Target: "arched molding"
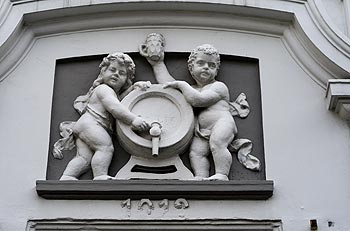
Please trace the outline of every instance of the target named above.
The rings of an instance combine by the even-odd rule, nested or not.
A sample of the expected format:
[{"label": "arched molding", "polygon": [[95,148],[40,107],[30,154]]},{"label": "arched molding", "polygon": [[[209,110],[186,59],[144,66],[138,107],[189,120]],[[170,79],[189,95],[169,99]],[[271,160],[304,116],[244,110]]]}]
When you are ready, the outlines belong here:
[{"label": "arched molding", "polygon": [[99,30],[135,28],[197,28],[216,31],[230,31],[268,36],[281,39],[292,56],[300,66],[317,83],[325,89],[329,79],[338,78],[347,78],[349,74],[346,68],[350,66],[350,48],[346,37],[341,37],[332,30],[322,16],[314,1],[296,0],[267,0],[258,5],[253,1],[236,1],[237,3],[206,1],[165,1],[99,1],[95,3],[90,1],[66,1],[62,0],[38,1],[13,1],[10,5],[5,2],[2,12],[6,12],[0,20],[0,81],[4,79],[15,69],[38,38],[65,34]]},{"label": "arched molding", "polygon": [[[327,11],[323,4],[320,0],[313,0],[315,1],[311,1],[306,5],[309,12],[313,19],[315,24],[333,46],[335,47],[347,57],[350,58],[350,39],[334,25],[333,24],[326,11]],[[344,6],[345,8],[345,4],[344,2]]]}]

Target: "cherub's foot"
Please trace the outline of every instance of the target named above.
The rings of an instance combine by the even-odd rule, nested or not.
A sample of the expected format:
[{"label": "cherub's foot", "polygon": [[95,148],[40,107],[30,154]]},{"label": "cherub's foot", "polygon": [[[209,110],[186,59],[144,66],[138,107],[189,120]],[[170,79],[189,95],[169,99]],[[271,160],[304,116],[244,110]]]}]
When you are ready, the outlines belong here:
[{"label": "cherub's foot", "polygon": [[195,176],[193,179],[193,180],[198,181],[202,181],[206,178],[205,177],[201,176]]},{"label": "cherub's foot", "polygon": [[223,174],[218,173],[208,178],[205,178],[205,180],[216,181],[214,180],[227,181],[229,180],[227,176]]},{"label": "cherub's foot", "polygon": [[99,175],[101,176],[97,176],[92,179],[95,180],[113,180],[116,178],[108,175]]},{"label": "cherub's foot", "polygon": [[66,175],[62,175],[60,179],[61,181],[68,180],[79,180],[77,178],[72,176]]}]

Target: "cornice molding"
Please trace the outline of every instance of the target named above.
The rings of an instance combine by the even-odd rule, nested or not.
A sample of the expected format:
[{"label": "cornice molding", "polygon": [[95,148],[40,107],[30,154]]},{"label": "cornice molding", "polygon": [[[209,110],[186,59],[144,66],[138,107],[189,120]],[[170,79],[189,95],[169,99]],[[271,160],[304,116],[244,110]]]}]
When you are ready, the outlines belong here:
[{"label": "cornice molding", "polygon": [[168,230],[177,231],[181,231],[206,230],[210,231],[229,230],[236,231],[240,230],[271,231],[282,231],[282,224],[281,220],[264,220],[242,219],[179,219],[152,219],[138,220],[134,219],[124,220],[102,219],[83,219],[61,218],[55,219],[30,219],[27,224],[26,231],[45,230],[84,230],[90,227],[96,230],[116,230],[125,231],[138,230],[142,231],[159,230],[170,231]]},{"label": "cornice molding", "polygon": [[[171,1],[99,1],[95,3],[88,1],[70,1],[70,6],[65,6],[63,0],[24,1],[12,0],[11,6],[5,2],[5,6],[2,11],[8,13],[0,19],[0,82],[12,72],[25,56],[37,38],[75,32],[101,30],[111,28],[155,28],[159,27],[172,28],[199,28],[220,31],[232,31],[246,33],[261,34],[268,36],[281,38],[286,47],[296,61],[315,82],[325,89],[329,79],[338,78],[348,78],[349,74],[346,67],[350,67],[350,49],[347,38],[340,37],[326,24],[313,1],[299,0],[264,0],[264,6],[256,6],[253,0],[241,4],[225,3],[226,1]],[[310,22],[314,25],[310,30],[303,25]],[[299,15],[308,17],[302,20],[298,19]],[[153,17],[156,12],[158,17]]]},{"label": "cornice molding", "polygon": [[348,120],[350,120],[350,79],[331,79],[333,80],[329,80],[327,87],[326,95],[328,110],[332,111],[336,113],[342,118]]},{"label": "cornice molding", "polygon": [[239,180],[203,182],[185,181],[175,180],[177,181],[157,180],[136,180],[128,181],[122,180],[105,182],[105,181],[98,182],[89,180],[69,181],[45,180],[38,180],[36,183],[36,190],[39,196],[48,199],[83,199],[98,200],[119,199],[123,200],[128,198],[135,199],[147,198],[157,200],[164,199],[164,194],[169,199],[185,198],[188,199],[213,200],[217,199],[224,200],[266,200],[273,196],[273,181],[265,180]]}]

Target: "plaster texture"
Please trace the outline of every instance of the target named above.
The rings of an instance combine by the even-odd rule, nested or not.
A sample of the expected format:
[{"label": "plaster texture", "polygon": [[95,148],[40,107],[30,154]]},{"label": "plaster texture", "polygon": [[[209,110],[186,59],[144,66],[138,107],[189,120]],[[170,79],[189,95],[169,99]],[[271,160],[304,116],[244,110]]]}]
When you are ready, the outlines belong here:
[{"label": "plaster texture", "polygon": [[[12,55],[2,57],[3,64],[11,61],[11,71],[7,68],[1,70],[3,79],[0,85],[0,173],[3,177],[0,201],[0,230],[25,230],[27,219],[54,219],[58,218],[147,220],[164,219],[176,220],[201,219],[226,219],[281,220],[285,231],[301,231],[310,229],[309,219],[317,219],[319,230],[341,231],[350,230],[348,218],[350,211],[350,164],[349,130],[347,122],[326,109],[325,81],[332,76],[339,78],[347,77],[348,73],[344,68],[349,66],[348,53],[345,48],[333,53],[334,44],[347,44],[347,39],[340,36],[342,42],[333,44],[319,34],[312,25],[308,28],[307,24],[311,18],[301,9],[306,1],[276,1],[263,2],[263,7],[298,13],[296,23],[287,20],[290,29],[285,30],[285,24],[273,28],[283,27],[279,33],[265,33],[251,28],[231,29],[197,26],[187,26],[147,24],[139,26],[118,27],[114,26],[91,30],[84,30],[43,34],[36,34],[36,39],[32,41],[13,67]],[[198,44],[210,43],[223,53],[255,58],[259,59],[262,96],[265,157],[267,179],[275,182],[274,196],[265,201],[207,200],[190,200],[188,209],[179,210],[172,206],[167,210],[155,208],[150,214],[145,210],[137,209],[139,201],[131,200],[131,209],[123,208],[120,201],[88,200],[48,200],[38,197],[35,190],[35,180],[45,179],[50,127],[50,117],[56,59],[109,53],[116,50],[127,52],[137,52],[137,45],[142,43],[146,35],[155,31],[162,33],[167,39],[167,51],[187,52]],[[34,11],[45,8],[45,4],[58,8],[64,7],[63,2],[57,1],[35,1],[12,8],[5,9],[10,2],[6,1],[1,3],[5,12],[1,19],[1,49],[5,49],[4,44],[23,11]],[[317,56],[319,50],[313,46],[320,48],[323,54],[314,59],[302,53],[301,45],[293,46],[288,33],[292,33],[298,26],[299,22],[313,43],[304,43],[308,51],[314,51],[311,56]],[[246,6],[258,5],[258,1],[235,1],[235,5]],[[329,222],[333,222],[333,226],[329,228]],[[307,1],[311,4],[315,1]]]},{"label": "plaster texture", "polygon": [[348,7],[349,1],[347,0],[335,0],[331,1],[327,0],[323,0],[318,2],[318,3],[323,5],[324,8],[329,9],[333,9],[327,11],[326,14],[323,14],[323,17],[326,18],[335,30],[338,30],[349,37],[349,33],[348,29],[350,25],[349,26],[348,17],[349,9],[347,9]]}]

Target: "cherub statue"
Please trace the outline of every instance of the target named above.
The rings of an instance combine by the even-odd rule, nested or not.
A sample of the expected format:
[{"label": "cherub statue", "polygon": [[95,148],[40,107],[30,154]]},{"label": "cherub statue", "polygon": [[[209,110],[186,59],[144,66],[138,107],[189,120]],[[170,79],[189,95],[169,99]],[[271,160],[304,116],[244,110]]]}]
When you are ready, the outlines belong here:
[{"label": "cherub statue", "polygon": [[144,131],[150,128],[149,124],[144,120],[131,112],[120,103],[120,97],[126,92],[130,91],[135,72],[135,65],[132,59],[126,54],[117,52],[110,54],[104,58],[99,66],[100,70],[99,75],[86,95],[77,97],[74,103],[74,107],[82,116],[75,122],[63,122],[60,127],[63,138],[59,140],[55,143],[53,153],[54,157],[59,159],[63,158],[62,150],[73,148],[75,143],[77,150],[76,156],[69,162],[60,180],[77,180],[79,176],[91,166],[93,172],[94,180],[101,180],[114,179],[108,173],[108,169],[112,159],[114,150],[113,144],[111,136],[113,130],[114,118],[126,124],[130,125],[134,130]]},{"label": "cherub statue", "polygon": [[[247,145],[246,141],[233,142],[234,138],[237,133],[237,128],[233,116],[238,115],[245,118],[249,112],[249,106],[243,93],[239,96],[235,102],[230,102],[229,92],[227,86],[222,82],[215,80],[220,64],[220,57],[218,52],[212,45],[204,44],[194,49],[191,53],[188,60],[188,68],[196,84],[191,86],[186,81],[176,81],[169,73],[164,63],[164,52],[159,54],[159,59],[152,59],[143,52],[139,52],[146,57],[153,68],[156,80],[160,83],[163,83],[165,88],[169,87],[179,89],[183,94],[186,99],[193,107],[197,107],[202,109],[198,115],[195,131],[195,135],[191,144],[189,156],[192,168],[194,171],[195,179],[200,180],[204,179],[209,180],[222,180],[227,181],[232,161],[232,157],[228,147],[229,146],[236,151],[243,145]],[[242,151],[239,154],[239,161],[243,160],[246,167],[257,170],[261,167],[258,159],[246,152]],[[210,166],[208,156],[211,151],[215,167],[215,174],[209,177],[209,170]]]}]

